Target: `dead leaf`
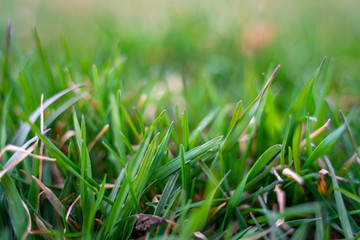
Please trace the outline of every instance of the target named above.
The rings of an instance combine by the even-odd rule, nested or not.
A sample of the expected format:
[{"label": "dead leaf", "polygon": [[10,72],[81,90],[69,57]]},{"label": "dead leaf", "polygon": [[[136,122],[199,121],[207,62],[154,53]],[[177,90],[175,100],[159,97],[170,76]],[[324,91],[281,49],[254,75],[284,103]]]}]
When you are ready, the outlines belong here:
[{"label": "dead leaf", "polygon": [[160,224],[168,221],[167,220],[167,219],[160,217],[151,215],[141,214],[136,214],[135,217],[136,221],[135,225],[135,229],[141,231],[147,231],[151,226]]}]

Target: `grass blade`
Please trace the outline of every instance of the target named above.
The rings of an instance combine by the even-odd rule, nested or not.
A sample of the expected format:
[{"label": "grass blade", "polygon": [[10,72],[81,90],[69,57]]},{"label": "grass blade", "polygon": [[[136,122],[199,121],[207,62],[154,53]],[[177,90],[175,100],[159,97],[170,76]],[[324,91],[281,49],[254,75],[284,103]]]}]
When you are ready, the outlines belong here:
[{"label": "grass blade", "polygon": [[[30,224],[26,209],[24,208],[21,197],[14,183],[11,179],[8,174],[6,174],[2,177],[1,182],[5,195],[7,199],[8,205],[8,209],[11,223],[16,235],[19,239],[22,239],[27,233],[28,225]],[[2,170],[2,168],[0,165],[0,170]]]},{"label": "grass blade", "polygon": [[[280,157],[280,161],[283,168],[285,165],[285,153],[287,141],[289,134],[292,123],[292,118],[290,114],[289,118],[285,133],[282,144],[281,152]],[[290,158],[289,161],[290,163]]]},{"label": "grass blade", "polygon": [[248,179],[252,179],[255,175],[259,173],[260,171],[264,166],[273,156],[278,154],[281,149],[281,145],[274,145],[263,153],[260,157],[255,163],[246,175],[242,179],[241,181],[235,190],[229,201],[226,211],[225,217],[223,222],[222,229],[224,228],[228,220],[234,209],[240,202],[240,200],[245,188],[245,185]]},{"label": "grass blade", "polygon": [[[254,116],[260,104],[260,102],[265,93],[280,67],[280,64],[274,71],[270,77],[265,85],[265,86],[260,93],[242,114],[228,133],[223,141],[222,146],[223,148],[233,144],[233,143],[237,141],[238,136],[244,131]],[[241,104],[239,103],[235,112],[235,116],[236,115],[240,112],[241,108]],[[230,141],[230,136],[233,131],[237,132],[234,134],[236,139],[231,139]]]},{"label": "grass blade", "polygon": [[[155,172],[151,178],[151,181],[158,179],[157,183],[165,179],[172,174],[177,171],[181,168],[181,160],[179,155],[178,157],[161,167]],[[221,139],[221,137],[218,137],[211,140],[204,144],[193,149],[192,149],[184,154],[186,164],[190,161],[194,159],[211,150]]]},{"label": "grass blade", "polygon": [[184,110],[182,118],[182,122],[183,138],[184,148],[187,152],[189,149],[189,142],[190,144],[189,137],[189,128],[187,115],[186,110]]},{"label": "grass blade", "polygon": [[339,191],[348,197],[358,202],[360,202],[360,197],[359,197],[352,193],[344,189],[340,188],[337,188],[335,189]]},{"label": "grass blade", "polygon": [[[20,127],[12,141],[15,145],[21,145],[24,143],[27,136],[31,129],[28,123],[23,123]],[[83,86],[85,85],[83,84],[79,84],[72,87],[62,91],[54,95],[43,103],[43,110],[47,109],[49,106],[61,97],[67,93]],[[41,112],[40,106],[29,116],[29,120],[31,123],[35,123],[35,122],[38,118],[40,116]]]},{"label": "grass blade", "polygon": [[200,231],[206,222],[212,202],[215,194],[221,184],[230,172],[230,170],[219,182],[216,186],[209,185],[208,190],[208,194],[205,201],[202,205],[201,207],[194,211],[190,217],[189,221],[187,222],[186,223],[182,230],[180,238],[183,239],[187,239],[196,231]]},{"label": "grass blade", "polygon": [[320,157],[324,155],[328,150],[330,150],[340,137],[342,135],[346,128],[346,125],[344,124],[342,125],[331,133],[323,140],[320,143],[314,150],[307,160],[305,162],[303,166],[303,168],[306,168],[310,166]]},{"label": "grass blade", "polygon": [[352,239],[353,237],[353,233],[349,220],[345,206],[341,193],[338,189],[339,189],[339,185],[337,180],[335,171],[329,159],[325,156],[324,159],[328,167],[331,174],[331,177],[334,188],[335,201],[336,203],[337,209],[340,219],[341,224],[343,228],[345,237],[348,239]]}]

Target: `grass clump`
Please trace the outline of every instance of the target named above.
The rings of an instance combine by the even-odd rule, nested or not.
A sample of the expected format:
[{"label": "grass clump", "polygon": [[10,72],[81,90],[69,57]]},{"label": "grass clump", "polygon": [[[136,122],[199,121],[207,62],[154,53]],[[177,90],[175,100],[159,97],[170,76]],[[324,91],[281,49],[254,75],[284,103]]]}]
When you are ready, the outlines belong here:
[{"label": "grass clump", "polygon": [[[72,58],[66,38],[62,38],[66,56],[50,62],[37,29],[33,31],[37,51],[29,56],[14,52],[14,59],[10,58],[16,40],[11,40],[11,26],[9,21],[5,47],[0,62],[3,67],[0,94],[1,109],[0,131],[1,141],[0,234],[3,239],[79,238],[84,239],[131,239],[135,238],[158,239],[257,239],[356,238],[359,232],[359,154],[358,127],[354,124],[360,113],[356,105],[343,112],[338,110],[329,94],[331,89],[333,63],[325,58],[303,86],[293,86],[293,94],[279,94],[275,86],[284,82],[283,68],[271,66],[261,79],[262,88],[253,87],[257,92],[252,99],[238,99],[236,103],[222,100],[215,83],[209,80],[203,87],[206,77],[198,73],[200,80],[184,81],[185,75],[161,73],[167,79],[166,84],[160,80],[149,80],[145,83],[136,78],[129,87],[126,61],[123,55],[114,52],[107,64],[89,65],[83,70],[80,62]],[[245,79],[248,86],[253,79]],[[232,83],[230,87],[242,87]]]}]

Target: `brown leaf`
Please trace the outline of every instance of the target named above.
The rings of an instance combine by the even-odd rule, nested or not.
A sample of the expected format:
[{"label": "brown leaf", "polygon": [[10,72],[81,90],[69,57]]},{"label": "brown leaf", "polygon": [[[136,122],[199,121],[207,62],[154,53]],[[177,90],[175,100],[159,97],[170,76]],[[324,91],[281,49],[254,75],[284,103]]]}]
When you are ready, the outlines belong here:
[{"label": "brown leaf", "polygon": [[317,188],[319,192],[323,195],[326,195],[328,187],[326,181],[325,176],[327,175],[331,176],[329,172],[325,169],[324,168],[322,169],[318,172],[318,176],[319,180],[318,178]]},{"label": "brown leaf", "polygon": [[136,221],[135,225],[135,229],[141,231],[147,231],[151,226],[156,225],[163,223],[167,221],[167,219],[161,217],[150,215],[140,214],[136,214],[135,217]]}]

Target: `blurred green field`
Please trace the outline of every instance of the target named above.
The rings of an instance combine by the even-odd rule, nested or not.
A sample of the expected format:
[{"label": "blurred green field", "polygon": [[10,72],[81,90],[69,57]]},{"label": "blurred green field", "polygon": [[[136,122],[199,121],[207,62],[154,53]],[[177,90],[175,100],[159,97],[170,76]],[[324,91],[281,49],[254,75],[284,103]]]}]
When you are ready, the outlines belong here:
[{"label": "blurred green field", "polygon": [[[39,160],[28,158],[1,177],[0,202],[0,238],[10,239],[30,233],[29,239],[75,237],[104,239],[133,238],[201,238],[200,232],[210,239],[268,238],[275,239],[327,239],[359,237],[359,162],[360,128],[358,124],[360,96],[360,16],[357,11],[360,7],[358,1],[305,1],[296,3],[285,1],[153,1],[120,2],[101,1],[16,1],[1,0],[0,5],[0,149],[10,144],[20,146],[39,133],[41,116],[31,114],[40,106],[42,93],[45,101],[44,121],[50,133],[39,137],[45,144],[44,155],[56,159],[56,165],[46,162],[42,171]],[[139,221],[134,219],[141,213],[162,217],[178,223],[169,231],[169,221],[147,231],[133,231]],[[279,196],[273,190],[278,183],[286,193],[286,212],[279,211]],[[66,89],[72,88],[77,84],[85,84],[53,101],[48,108],[45,100]],[[303,178],[305,183],[299,184],[281,170],[287,167]],[[1,159],[1,168],[5,168],[17,158],[7,151]],[[78,196],[82,197],[70,216],[71,221],[65,220],[65,214]],[[267,90],[264,86],[279,63],[281,66]],[[120,191],[103,188],[100,184],[106,175],[106,182]],[[32,175],[41,179],[51,193],[31,179]],[[329,118],[331,123],[312,137],[312,132],[324,125]],[[52,192],[61,200],[65,199],[63,203],[49,201]],[[31,224],[26,218],[21,202],[28,208]],[[110,128],[99,138],[95,138],[108,123]],[[152,201],[155,196],[165,196],[159,203]],[[317,70],[326,55],[326,60],[317,77]],[[40,142],[33,154],[41,154]],[[37,198],[42,189],[47,197]],[[328,169],[329,175],[322,175],[321,169]],[[277,170],[285,182],[278,181]],[[287,224],[277,224],[283,218]]]}]

